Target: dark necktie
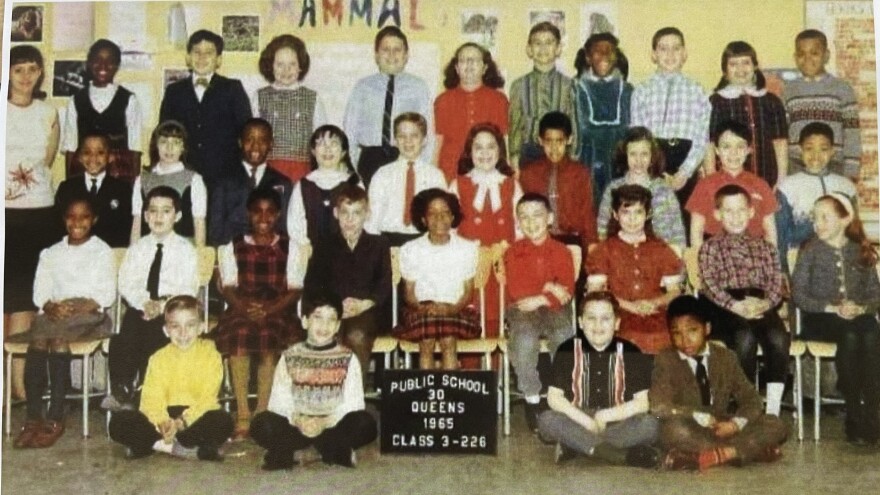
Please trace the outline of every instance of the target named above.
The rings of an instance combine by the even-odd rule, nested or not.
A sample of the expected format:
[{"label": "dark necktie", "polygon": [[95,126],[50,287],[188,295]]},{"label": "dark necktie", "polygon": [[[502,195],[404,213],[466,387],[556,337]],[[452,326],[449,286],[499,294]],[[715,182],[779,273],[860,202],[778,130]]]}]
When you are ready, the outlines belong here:
[{"label": "dark necktie", "polygon": [[155,255],[149,270],[147,281],[147,289],[150,295],[150,299],[155,300],[159,300],[159,283],[161,267],[163,255],[163,244],[158,242]]},{"label": "dark necktie", "polygon": [[391,120],[394,92],[394,75],[390,75],[386,90],[384,107],[382,125],[382,146],[386,148],[391,148]]},{"label": "dark necktie", "polygon": [[252,167],[250,171],[249,181],[250,189],[252,190],[256,189],[257,185],[257,181],[256,177],[257,169],[256,167]]},{"label": "dark necktie", "polygon": [[98,193],[97,179],[93,178],[91,180],[91,186],[89,190],[89,193],[93,195],[97,195]]},{"label": "dark necktie", "polygon": [[711,405],[711,394],[707,371],[703,361],[704,356],[693,356],[697,364],[695,373],[699,388],[703,405],[707,406]]},{"label": "dark necktie", "polygon": [[415,183],[414,162],[408,161],[407,168],[405,186],[405,196],[403,218],[404,225],[409,226],[411,223],[411,214],[410,209],[415,192]]}]

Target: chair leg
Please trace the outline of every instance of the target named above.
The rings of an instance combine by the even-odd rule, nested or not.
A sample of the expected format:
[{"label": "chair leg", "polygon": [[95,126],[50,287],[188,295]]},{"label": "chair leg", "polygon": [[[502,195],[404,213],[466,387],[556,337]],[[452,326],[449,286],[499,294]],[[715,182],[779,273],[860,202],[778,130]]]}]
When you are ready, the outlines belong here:
[{"label": "chair leg", "polygon": [[804,437],[803,415],[802,366],[801,356],[795,356],[795,365],[796,369],[794,397],[797,417],[798,437],[798,441],[803,441]]},{"label": "chair leg", "polygon": [[818,443],[820,439],[820,422],[821,392],[821,360],[818,356],[814,356],[815,371],[814,376],[815,383],[814,384],[814,441]]},{"label": "chair leg", "polygon": [[503,374],[504,388],[503,392],[504,408],[504,435],[509,437],[510,433],[510,373],[509,368],[510,364],[506,351],[503,355]]},{"label": "chair leg", "polygon": [[82,373],[82,418],[83,416],[82,423],[83,428],[82,433],[83,438],[89,438],[89,423],[88,419],[89,407],[90,381],[90,377],[89,366],[90,358],[89,354],[83,354]]},{"label": "chair leg", "polygon": [[11,392],[12,384],[11,386],[12,366],[12,353],[6,353],[6,372],[5,395],[5,414],[4,423],[5,433],[7,437],[11,437]]}]

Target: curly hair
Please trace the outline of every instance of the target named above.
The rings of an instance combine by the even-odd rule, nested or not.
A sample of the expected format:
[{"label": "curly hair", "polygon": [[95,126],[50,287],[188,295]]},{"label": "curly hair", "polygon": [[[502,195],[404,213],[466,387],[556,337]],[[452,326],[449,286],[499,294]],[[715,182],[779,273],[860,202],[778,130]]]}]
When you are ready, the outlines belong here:
[{"label": "curly hair", "polygon": [[453,216],[452,227],[455,228],[459,226],[463,218],[458,198],[454,195],[442,189],[436,188],[431,188],[419,192],[413,199],[410,208],[412,223],[418,231],[423,233],[428,231],[428,227],[425,221],[425,217],[430,203],[438,199],[443,200],[449,208]]},{"label": "curly hair", "polygon": [[616,146],[613,158],[613,162],[618,173],[624,175],[628,169],[628,159],[627,155],[628,147],[631,143],[646,141],[649,143],[651,150],[651,164],[648,170],[649,176],[653,178],[660,177],[665,170],[665,156],[656,140],[650,130],[641,126],[637,126],[627,130],[624,138],[619,141]]},{"label": "curly hair", "polygon": [[492,57],[491,53],[483,47],[476,43],[469,42],[463,44],[458,48],[453,56],[444,69],[444,87],[448,89],[452,89],[459,86],[460,80],[456,67],[460,53],[466,48],[474,48],[480,51],[486,70],[483,75],[482,80],[483,85],[493,88],[503,88],[505,81]]},{"label": "curly hair", "polygon": [[299,38],[289,34],[285,34],[277,36],[270,41],[260,54],[258,65],[260,72],[266,80],[271,83],[275,81],[273,66],[276,54],[281,48],[290,48],[296,55],[299,68],[298,80],[302,81],[308,73],[310,65],[310,57],[307,51],[305,43]]},{"label": "curly hair", "polygon": [[504,175],[511,177],[514,173],[507,160],[507,152],[504,137],[500,129],[495,125],[488,122],[476,124],[471,128],[466,139],[462,153],[458,162],[458,175],[464,175],[471,171],[474,167],[472,155],[472,148],[477,135],[481,133],[488,133],[492,135],[498,147],[499,159],[495,166],[498,171]]}]

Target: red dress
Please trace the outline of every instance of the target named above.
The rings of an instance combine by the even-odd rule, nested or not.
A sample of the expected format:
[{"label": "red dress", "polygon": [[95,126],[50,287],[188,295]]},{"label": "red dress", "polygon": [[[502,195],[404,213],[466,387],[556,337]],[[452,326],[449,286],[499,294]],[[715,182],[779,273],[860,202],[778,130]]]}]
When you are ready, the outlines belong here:
[{"label": "red dress", "polygon": [[[661,283],[664,277],[681,276],[682,262],[665,242],[656,238],[648,238],[645,242],[634,245],[628,244],[616,235],[599,244],[587,257],[585,265],[588,276],[603,274],[608,277],[607,287],[616,298],[630,301],[655,298],[663,294]],[[664,306],[654,315],[643,316],[621,310],[621,318],[620,327],[617,335],[636,344],[643,352],[654,354],[671,344],[666,323]]]},{"label": "red dress", "polygon": [[459,87],[447,90],[439,95],[434,103],[436,133],[444,138],[439,152],[438,165],[449,184],[458,175],[458,162],[463,150],[468,133],[475,124],[489,122],[499,127],[500,131],[506,135],[508,130],[508,100],[504,93],[486,86],[482,86],[474,91],[468,92]]}]

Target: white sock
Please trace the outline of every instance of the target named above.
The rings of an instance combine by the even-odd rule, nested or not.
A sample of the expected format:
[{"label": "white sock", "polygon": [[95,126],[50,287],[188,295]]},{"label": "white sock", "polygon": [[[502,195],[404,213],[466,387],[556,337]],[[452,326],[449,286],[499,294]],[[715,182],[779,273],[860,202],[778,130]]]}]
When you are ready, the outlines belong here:
[{"label": "white sock", "polygon": [[527,396],[525,397],[525,401],[529,404],[536,405],[540,403],[540,395],[536,395],[532,396]]},{"label": "white sock", "polygon": [[166,443],[161,439],[155,442],[153,446],[153,450],[167,454],[171,454],[173,445],[173,443]]},{"label": "white sock", "polygon": [[775,416],[779,416],[781,408],[781,402],[784,391],[784,383],[780,382],[771,382],[766,384],[766,413]]}]

